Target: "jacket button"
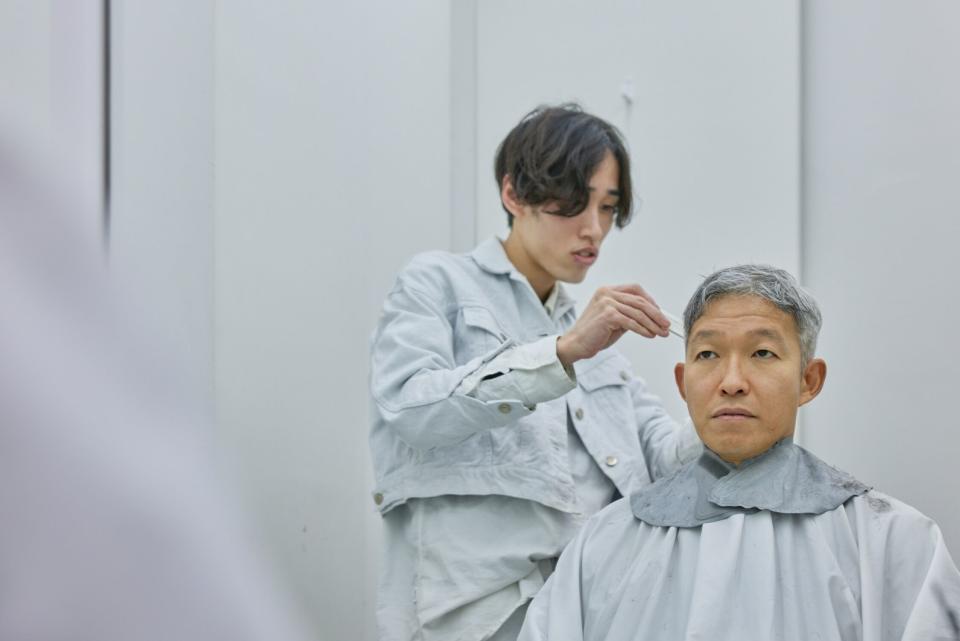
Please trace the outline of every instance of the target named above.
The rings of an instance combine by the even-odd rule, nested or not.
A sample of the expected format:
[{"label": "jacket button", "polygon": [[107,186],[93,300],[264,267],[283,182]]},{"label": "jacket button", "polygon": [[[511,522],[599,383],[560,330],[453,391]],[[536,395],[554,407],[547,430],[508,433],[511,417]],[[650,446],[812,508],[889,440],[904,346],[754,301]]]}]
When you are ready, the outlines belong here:
[{"label": "jacket button", "polygon": [[379,506],[383,503],[384,497],[382,493],[376,493],[373,497],[375,504]]},{"label": "jacket button", "polygon": [[584,412],[582,408],[578,408],[575,412],[575,416],[577,420],[582,420],[584,415]]},{"label": "jacket button", "polygon": [[511,407],[508,403],[501,403],[498,407],[499,411],[503,414],[508,414],[510,413],[512,408]]},{"label": "jacket button", "polygon": [[620,374],[621,379],[625,381],[628,381],[630,377],[628,372],[626,371],[621,371]]},{"label": "jacket button", "polygon": [[605,460],[606,465],[610,467],[616,466],[618,463],[618,458],[615,456],[610,455],[612,456],[607,456]]}]

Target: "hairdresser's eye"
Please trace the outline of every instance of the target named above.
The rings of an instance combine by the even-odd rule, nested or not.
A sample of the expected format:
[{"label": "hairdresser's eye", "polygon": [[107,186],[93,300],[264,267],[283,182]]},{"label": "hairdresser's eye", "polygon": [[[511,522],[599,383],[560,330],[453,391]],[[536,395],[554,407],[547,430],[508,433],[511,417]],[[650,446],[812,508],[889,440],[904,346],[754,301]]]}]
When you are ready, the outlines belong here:
[{"label": "hairdresser's eye", "polygon": [[556,216],[570,217],[574,214],[563,212],[564,207],[563,203],[559,201],[549,201],[541,206],[540,211],[545,214]]},{"label": "hairdresser's eye", "polygon": [[600,208],[603,213],[615,216],[619,213],[619,205],[604,205]]},{"label": "hairdresser's eye", "polygon": [[695,360],[711,360],[717,358],[718,355],[714,352],[710,350],[702,350],[695,355]]}]

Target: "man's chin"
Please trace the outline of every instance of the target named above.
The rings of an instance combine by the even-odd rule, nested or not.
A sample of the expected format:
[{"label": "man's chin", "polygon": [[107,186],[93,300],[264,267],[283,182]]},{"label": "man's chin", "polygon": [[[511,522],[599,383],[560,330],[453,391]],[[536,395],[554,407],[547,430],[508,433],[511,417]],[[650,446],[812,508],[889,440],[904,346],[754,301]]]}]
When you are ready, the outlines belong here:
[{"label": "man's chin", "polygon": [[742,461],[755,456],[758,449],[756,444],[746,442],[746,439],[738,438],[734,435],[727,435],[723,437],[704,440],[705,445],[724,460],[730,463],[737,464]]},{"label": "man's chin", "polygon": [[707,445],[712,450],[721,458],[726,461],[735,465],[739,465],[743,462],[757,457],[763,454],[773,447],[775,443],[748,446],[742,445],[738,447],[727,446],[716,449]]}]

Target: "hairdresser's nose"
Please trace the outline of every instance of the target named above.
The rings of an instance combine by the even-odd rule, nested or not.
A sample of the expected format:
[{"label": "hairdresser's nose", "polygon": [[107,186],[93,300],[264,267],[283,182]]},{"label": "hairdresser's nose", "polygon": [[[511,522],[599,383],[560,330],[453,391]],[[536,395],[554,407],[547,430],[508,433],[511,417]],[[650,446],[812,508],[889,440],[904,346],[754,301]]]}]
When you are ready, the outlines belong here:
[{"label": "hairdresser's nose", "polygon": [[598,244],[602,241],[604,234],[600,208],[598,204],[590,203],[583,211],[580,215],[581,221],[581,227],[580,234],[582,238],[590,240],[594,244]]}]

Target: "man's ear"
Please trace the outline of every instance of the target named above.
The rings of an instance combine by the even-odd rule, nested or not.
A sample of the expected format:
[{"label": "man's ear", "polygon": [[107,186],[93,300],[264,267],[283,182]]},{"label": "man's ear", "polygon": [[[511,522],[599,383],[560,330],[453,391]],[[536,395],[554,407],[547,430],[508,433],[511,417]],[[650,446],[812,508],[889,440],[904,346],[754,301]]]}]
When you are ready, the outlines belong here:
[{"label": "man's ear", "polygon": [[508,174],[503,177],[501,184],[501,200],[505,208],[515,217],[522,216],[525,211],[524,204],[517,195],[509,175]]},{"label": "man's ear", "polygon": [[824,384],[826,376],[826,364],[824,360],[819,358],[813,358],[807,365],[803,373],[799,405],[803,405],[814,399],[820,392]]},{"label": "man's ear", "polygon": [[675,379],[680,396],[686,401],[684,379],[685,364],[679,361],[674,368]]}]

